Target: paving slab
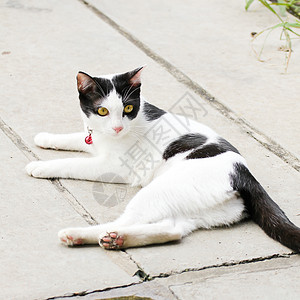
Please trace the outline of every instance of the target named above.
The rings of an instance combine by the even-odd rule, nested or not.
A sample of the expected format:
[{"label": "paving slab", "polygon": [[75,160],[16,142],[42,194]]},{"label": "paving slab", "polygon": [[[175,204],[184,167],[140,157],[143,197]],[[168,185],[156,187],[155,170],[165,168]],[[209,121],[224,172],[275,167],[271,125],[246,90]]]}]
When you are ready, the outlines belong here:
[{"label": "paving slab", "polygon": [[[277,50],[286,43],[280,39],[280,28],[266,38],[263,55],[264,62],[259,62],[252,51],[251,32],[259,32],[278,23],[278,19],[260,4],[254,3],[247,13],[244,8],[245,2],[232,0],[223,2],[217,4],[213,1],[195,0],[184,2],[178,0],[168,1],[151,0],[141,4],[139,0],[131,1],[130,6],[125,0],[109,1],[88,0],[87,2],[93,5],[168,62],[187,75],[222,103],[231,109],[250,124],[292,153],[300,159],[300,149],[295,140],[300,141],[300,103],[298,97],[300,90],[299,66],[300,62],[300,40],[292,40],[293,50],[288,72],[284,75],[285,53]],[[257,52],[261,50],[266,34],[253,43]],[[294,18],[290,17],[292,23]]]},{"label": "paving slab", "polygon": [[[212,127],[236,146],[247,159],[251,170],[279,205],[284,209],[291,220],[300,225],[299,187],[299,173],[246,134],[245,130],[224,117],[220,112],[205,103],[205,101],[177,81],[166,71],[90,11],[85,5],[70,0],[65,2],[55,1],[31,1],[16,7],[16,1],[3,2],[0,13],[4,26],[0,28],[0,33],[3,37],[1,48],[10,50],[10,54],[1,56],[1,64],[3,68],[0,77],[6,85],[6,89],[0,91],[1,117],[20,136],[22,141],[41,159],[49,159],[82,155],[83,153],[60,152],[40,149],[34,146],[33,137],[38,131],[58,132],[70,132],[82,130],[75,81],[75,75],[79,69],[94,75],[115,72],[122,72],[147,63],[149,68],[144,74],[143,93],[150,102],[172,111],[178,111],[186,104],[187,98],[192,98],[200,111],[194,118]],[[189,236],[180,243],[129,250],[126,252],[151,276],[176,273],[188,268],[200,268],[279,254],[289,253],[290,250],[271,240],[255,225],[250,222],[241,224],[229,229],[220,229],[212,231],[199,231]],[[99,222],[112,220],[119,214],[136,190],[127,189],[125,198],[119,204],[112,207],[101,205],[101,200],[97,195],[98,183],[69,180],[61,180],[62,183],[82,206]],[[119,263],[124,253],[109,252],[109,256],[126,271],[128,255]],[[71,250],[66,248],[66,253],[74,253],[83,259],[91,248],[82,248]],[[38,187],[48,181],[28,178]],[[70,226],[81,225],[83,221],[70,218]],[[117,187],[105,185],[106,193],[114,192]],[[18,166],[23,169],[26,162]],[[52,244],[57,245],[57,241],[53,239]],[[61,224],[58,229],[67,225]],[[13,21],[17,19],[18,25]]]},{"label": "paving slab", "polygon": [[70,226],[76,222],[80,225],[86,225],[82,218],[76,213],[68,203],[49,181],[38,181],[25,175],[21,167],[29,161],[16,146],[0,131],[0,170],[1,175],[0,190],[1,232],[1,241],[0,245],[1,257],[0,261],[1,265],[0,277],[1,287],[1,299],[41,299],[68,294],[77,293],[88,290],[97,290],[110,287],[130,284],[139,280],[133,276],[133,263],[128,259],[125,266],[118,267],[122,264],[122,257],[112,259],[98,247],[89,247],[78,249],[67,248],[59,243],[57,237],[57,231],[61,228]]},{"label": "paving slab", "polygon": [[286,299],[295,300],[299,298],[300,288],[298,283],[300,278],[300,256],[294,256],[290,258],[283,258],[267,261],[253,263],[249,264],[203,270],[198,272],[183,273],[166,279],[160,280],[160,284],[169,288],[177,298],[182,300],[189,299],[222,299],[255,299]]}]

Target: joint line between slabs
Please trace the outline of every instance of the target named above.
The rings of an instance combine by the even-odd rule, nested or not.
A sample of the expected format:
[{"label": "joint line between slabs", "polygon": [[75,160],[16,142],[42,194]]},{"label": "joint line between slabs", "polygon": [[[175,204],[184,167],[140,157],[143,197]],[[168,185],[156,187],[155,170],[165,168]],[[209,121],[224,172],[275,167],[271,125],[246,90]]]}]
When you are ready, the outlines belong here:
[{"label": "joint line between slabs", "polygon": [[[59,191],[70,204],[73,208],[88,224],[93,225],[97,224],[97,222],[89,212],[85,208],[67,188],[61,183],[59,179],[46,179],[52,183],[55,188]],[[28,147],[22,139],[11,127],[7,125],[0,116],[0,128],[2,131],[17,148],[25,155],[27,159],[31,161],[36,160],[40,160],[38,156]]]}]

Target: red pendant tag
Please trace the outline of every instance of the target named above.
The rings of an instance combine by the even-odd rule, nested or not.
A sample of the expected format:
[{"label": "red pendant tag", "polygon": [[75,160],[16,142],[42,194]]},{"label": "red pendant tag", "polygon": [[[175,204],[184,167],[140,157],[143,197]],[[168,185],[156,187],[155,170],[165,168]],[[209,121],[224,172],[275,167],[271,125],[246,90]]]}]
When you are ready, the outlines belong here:
[{"label": "red pendant tag", "polygon": [[93,143],[92,137],[90,133],[85,139],[85,143],[90,145],[91,144]]}]

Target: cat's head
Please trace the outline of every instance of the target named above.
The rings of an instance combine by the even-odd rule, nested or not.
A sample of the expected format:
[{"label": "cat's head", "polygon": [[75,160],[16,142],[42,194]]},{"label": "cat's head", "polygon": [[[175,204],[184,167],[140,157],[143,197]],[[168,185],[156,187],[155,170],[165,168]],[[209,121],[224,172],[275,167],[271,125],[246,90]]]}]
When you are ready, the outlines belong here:
[{"label": "cat's head", "polygon": [[138,116],[140,109],[141,100],[140,99],[141,75],[142,69],[145,67],[141,67],[126,73],[100,77],[93,77],[80,71],[77,76],[77,84],[81,108],[86,118],[86,122],[90,128],[101,133],[115,137],[123,136],[129,132],[134,122]]}]

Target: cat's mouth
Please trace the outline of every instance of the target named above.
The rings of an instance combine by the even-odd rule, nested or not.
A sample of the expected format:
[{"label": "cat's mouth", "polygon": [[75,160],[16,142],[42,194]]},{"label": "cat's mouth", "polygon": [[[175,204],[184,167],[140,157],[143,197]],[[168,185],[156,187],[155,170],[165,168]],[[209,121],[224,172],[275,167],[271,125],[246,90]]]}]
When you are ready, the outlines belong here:
[{"label": "cat's mouth", "polygon": [[118,139],[119,138],[124,137],[122,136],[126,135],[127,131],[128,130],[124,129],[124,127],[121,127],[117,128],[113,128],[113,131],[110,131],[109,134],[111,136],[114,138]]},{"label": "cat's mouth", "polygon": [[122,126],[117,126],[119,127],[114,127],[113,129],[117,135],[121,132],[123,131],[124,127]]}]

